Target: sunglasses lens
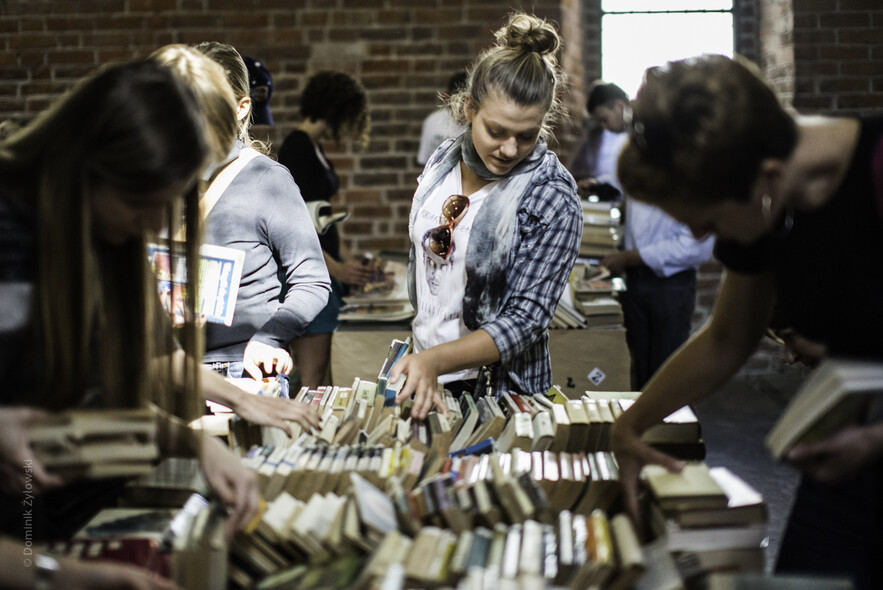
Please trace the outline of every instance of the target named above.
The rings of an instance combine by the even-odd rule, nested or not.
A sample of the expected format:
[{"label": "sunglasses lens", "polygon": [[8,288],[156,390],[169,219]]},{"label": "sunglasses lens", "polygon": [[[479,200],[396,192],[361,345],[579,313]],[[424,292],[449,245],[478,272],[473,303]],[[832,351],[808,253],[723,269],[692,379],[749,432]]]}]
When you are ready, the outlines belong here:
[{"label": "sunglasses lens", "polygon": [[468,208],[469,204],[469,199],[462,195],[451,195],[444,203],[442,209],[442,213],[444,217],[453,223],[458,223]]},{"label": "sunglasses lens", "polygon": [[434,254],[444,259],[450,254],[452,245],[452,232],[448,226],[439,226],[431,231],[427,243],[428,249]]}]

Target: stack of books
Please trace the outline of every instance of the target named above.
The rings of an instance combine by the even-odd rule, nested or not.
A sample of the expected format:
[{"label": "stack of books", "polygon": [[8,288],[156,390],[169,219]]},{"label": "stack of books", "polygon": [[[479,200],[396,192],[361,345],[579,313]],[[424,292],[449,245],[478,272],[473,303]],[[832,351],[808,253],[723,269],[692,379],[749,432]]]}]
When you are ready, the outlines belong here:
[{"label": "stack of books", "polygon": [[651,524],[656,534],[664,537],[669,551],[674,554],[683,554],[695,563],[704,573],[716,571],[763,571],[763,551],[767,534],[768,517],[766,505],[760,493],[725,467],[711,467],[701,462],[689,462],[680,473],[672,473],[656,465],[645,466],[642,474],[655,502],[651,509]]},{"label": "stack of books", "polygon": [[49,470],[67,479],[120,477],[141,475],[150,472],[159,455],[156,442],[157,416],[151,409],[75,410],[47,415],[35,423],[30,430],[31,444],[36,458]]},{"label": "stack of books", "polygon": [[410,302],[407,290],[407,265],[402,262],[372,257],[369,261],[362,261],[372,267],[374,274],[371,281],[358,291],[344,298],[344,304],[340,311],[339,319],[344,322],[402,322],[410,319],[416,314]]},{"label": "stack of books", "polygon": [[587,327],[609,329],[613,327],[621,327],[623,323],[623,314],[618,294],[625,290],[625,284],[621,277],[612,277],[609,270],[597,263],[593,263],[590,259],[585,259],[574,266],[570,281],[574,305],[585,318]]},{"label": "stack of books", "polygon": [[[667,416],[662,422],[647,429],[642,436],[643,441],[659,450],[685,460],[701,460],[705,458],[706,450],[702,435],[701,424],[697,416],[690,406],[685,406]],[[614,420],[631,406],[640,395],[640,391],[629,391],[625,392],[587,392],[585,397],[597,400],[599,406],[603,407],[605,401],[609,406]]]},{"label": "stack of books", "polygon": [[584,222],[581,240],[580,256],[591,256],[601,258],[617,249],[622,239],[623,225],[620,207],[615,203],[609,202],[593,202],[582,200]]}]

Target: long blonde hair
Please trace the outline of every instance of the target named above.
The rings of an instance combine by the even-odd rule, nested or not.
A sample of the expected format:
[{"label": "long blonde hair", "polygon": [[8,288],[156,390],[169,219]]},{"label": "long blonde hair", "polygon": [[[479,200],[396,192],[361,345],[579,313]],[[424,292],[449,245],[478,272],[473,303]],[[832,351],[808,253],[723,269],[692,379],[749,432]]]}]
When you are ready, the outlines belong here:
[{"label": "long blonde hair", "polygon": [[217,63],[202,53],[191,47],[181,44],[171,44],[157,50],[151,54],[151,59],[172,69],[184,83],[188,85],[195,96],[207,123],[207,137],[212,153],[212,162],[220,162],[227,158],[233,140],[240,134],[236,114],[237,101],[223,68]]},{"label": "long blonde hair", "polygon": [[[92,190],[96,183],[108,183],[137,205],[144,194],[191,181],[183,204],[188,223],[198,224],[198,197],[195,185],[196,174],[206,165],[209,150],[202,132],[203,120],[191,92],[166,68],[144,61],[107,66],[82,82],[29,125],[0,143],[0,172],[12,198],[35,213],[37,261],[34,323],[36,404],[57,409],[78,405],[99,382],[104,405],[111,407],[134,407],[153,401],[165,409],[188,418],[199,409],[197,362],[199,358],[193,320],[193,287],[185,303],[190,314],[182,343],[188,356],[187,391],[178,396],[172,384],[170,363],[158,367],[157,354],[170,354],[171,331],[167,316],[159,309],[156,280],[147,260],[145,235],[122,245],[111,245],[94,238],[92,228]],[[174,224],[178,216],[170,214],[170,223]]]}]

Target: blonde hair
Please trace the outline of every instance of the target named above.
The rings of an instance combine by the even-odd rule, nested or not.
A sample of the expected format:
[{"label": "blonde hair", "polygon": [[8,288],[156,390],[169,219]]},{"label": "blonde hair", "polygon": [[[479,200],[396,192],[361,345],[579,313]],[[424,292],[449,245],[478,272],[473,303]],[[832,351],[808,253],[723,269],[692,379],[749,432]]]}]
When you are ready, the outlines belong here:
[{"label": "blonde hair", "polygon": [[[156,280],[146,258],[146,235],[121,245],[110,245],[92,236],[93,189],[97,183],[109,184],[136,205],[147,194],[181,183],[189,183],[184,205],[188,223],[197,224],[198,198],[195,179],[207,162],[209,150],[202,131],[204,122],[191,92],[167,68],[145,61],[108,66],[82,81],[35,120],[0,144],[0,174],[9,190],[8,198],[35,212],[36,244],[36,307],[33,316],[35,360],[40,370],[34,375],[36,404],[57,409],[78,405],[99,380],[104,404],[110,407],[142,406],[150,401],[184,418],[197,415],[200,405],[198,374],[199,350],[193,334],[194,289],[188,288],[189,297],[185,301],[189,315],[182,340],[187,357],[184,395],[174,389],[170,363],[155,363],[158,354],[170,356],[172,343],[169,317],[160,310]],[[191,244],[187,253],[192,256],[198,245]],[[170,211],[170,228],[178,221]],[[196,257],[189,259],[195,269]]]},{"label": "blonde hair", "polygon": [[454,116],[460,123],[467,123],[465,115],[465,105],[467,97],[475,111],[479,110],[485,97],[494,90],[500,92],[518,105],[527,107],[542,105],[546,110],[541,135],[545,138],[551,137],[551,127],[560,115],[562,110],[558,89],[563,85],[564,75],[558,64],[557,54],[561,46],[561,41],[555,26],[540,18],[523,12],[515,12],[509,15],[507,24],[495,32],[496,44],[482,53],[468,70],[468,78],[464,89],[450,97],[449,106]]},{"label": "blonde hair", "polygon": [[[250,86],[247,66],[238,51],[232,45],[216,42],[204,42],[195,46],[196,50],[205,55],[223,68],[228,82],[232,88],[237,105],[242,99],[250,96]],[[250,134],[251,119],[250,112],[238,122],[239,130],[238,137],[245,145],[253,148],[266,155],[269,151],[269,146],[263,142],[252,138]]]},{"label": "blonde hair", "polygon": [[212,162],[221,162],[228,156],[233,141],[239,134],[238,122],[236,118],[237,101],[223,68],[216,62],[194,48],[181,44],[173,44],[162,47],[151,54],[151,58],[161,64],[171,68],[191,89],[201,107],[207,124],[207,139],[212,152]]}]

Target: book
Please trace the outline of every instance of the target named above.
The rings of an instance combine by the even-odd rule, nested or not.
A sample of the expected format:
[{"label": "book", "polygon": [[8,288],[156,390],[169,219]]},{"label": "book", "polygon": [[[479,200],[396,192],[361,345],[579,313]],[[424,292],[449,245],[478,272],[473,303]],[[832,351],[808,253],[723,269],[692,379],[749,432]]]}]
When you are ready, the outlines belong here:
[{"label": "book", "polygon": [[[196,306],[196,312],[208,322],[231,326],[244,263],[245,252],[237,249],[207,244],[200,246],[199,275],[199,290],[200,296]],[[156,276],[160,298],[165,308],[173,313],[177,321],[183,322],[184,307],[183,302],[186,279],[186,270],[183,256],[178,256],[175,252],[184,253],[184,245],[179,243],[170,256],[169,246],[165,244],[150,243],[147,248],[149,261]]]},{"label": "book", "polygon": [[159,450],[155,441],[157,429],[156,414],[149,408],[138,409],[72,410],[48,415],[36,421],[30,429],[31,446],[35,456],[49,470],[66,478],[99,478],[149,474],[159,456]]},{"label": "book", "polygon": [[725,492],[712,476],[708,465],[701,462],[686,463],[680,473],[671,472],[661,466],[649,464],[642,469],[642,476],[649,489],[664,512],[668,513],[697,509],[721,509],[726,508],[729,500]]},{"label": "book", "polygon": [[698,527],[743,525],[766,522],[768,518],[767,506],[761,494],[748,483],[727,468],[722,466],[709,468],[710,474],[727,496],[727,506],[720,508],[704,508],[678,511],[671,515],[674,521],[681,527]]},{"label": "book", "polygon": [[80,442],[94,440],[100,441],[121,438],[147,441],[155,436],[157,430],[156,415],[152,410],[145,408],[129,409],[85,410],[74,409],[63,412],[49,414],[35,421],[30,430],[30,439],[33,446],[44,447],[70,447]]},{"label": "book", "polygon": [[883,393],[883,363],[879,362],[830,358],[822,362],[799,387],[792,399],[766,437],[766,445],[775,459],[782,459],[794,445],[822,440],[848,424],[862,420],[874,394]]},{"label": "book", "polygon": [[610,524],[618,567],[607,590],[628,590],[646,572],[646,564],[640,541],[631,521],[625,513],[620,513],[610,518]]},{"label": "book", "polygon": [[758,573],[737,574],[731,573],[714,573],[707,577],[705,585],[706,590],[852,590],[854,586],[850,579],[820,576],[788,575],[765,575]]}]

